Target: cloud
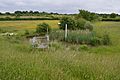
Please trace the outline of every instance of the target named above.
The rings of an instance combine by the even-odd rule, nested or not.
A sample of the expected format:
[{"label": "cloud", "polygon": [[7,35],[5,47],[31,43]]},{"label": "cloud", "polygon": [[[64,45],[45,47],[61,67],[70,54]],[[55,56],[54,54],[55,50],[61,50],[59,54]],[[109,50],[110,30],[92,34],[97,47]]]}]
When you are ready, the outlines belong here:
[{"label": "cloud", "polygon": [[120,13],[120,6],[119,8],[120,3],[119,0],[0,0],[0,11],[9,11],[24,10],[36,10],[43,11],[52,12],[67,13],[77,13],[78,11],[78,9],[83,9],[95,12],[99,12],[101,13],[105,12],[109,13],[113,12]]}]

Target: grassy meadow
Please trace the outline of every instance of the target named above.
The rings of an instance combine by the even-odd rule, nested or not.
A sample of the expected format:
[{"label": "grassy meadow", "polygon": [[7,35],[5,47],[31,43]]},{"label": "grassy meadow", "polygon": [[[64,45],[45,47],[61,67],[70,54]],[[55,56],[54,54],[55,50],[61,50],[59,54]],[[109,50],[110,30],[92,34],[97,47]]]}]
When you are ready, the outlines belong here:
[{"label": "grassy meadow", "polygon": [[[76,45],[66,44],[62,42],[55,41],[50,43],[50,48],[47,50],[33,49],[30,45],[27,39],[24,38],[19,35],[18,36],[10,37],[0,36],[0,80],[120,80],[120,22],[96,22],[95,25],[94,30],[101,35],[106,32],[107,34],[108,32],[112,41],[112,44],[108,46],[101,46],[93,47],[89,46],[85,48],[81,45]],[[0,27],[4,28],[5,27],[14,27],[22,30],[23,29],[35,29],[36,25],[42,22],[46,22],[51,25],[52,28],[58,28],[58,27],[57,23],[60,21],[48,21],[44,20],[46,21],[6,21],[0,22]]]},{"label": "grassy meadow", "polygon": [[56,20],[36,20],[38,21],[34,20],[30,20],[26,21],[22,20],[23,21],[0,21],[0,27],[12,27],[20,29],[35,29],[36,28],[38,24],[45,22],[49,24],[51,27],[52,28],[58,28],[58,22],[60,21]]}]

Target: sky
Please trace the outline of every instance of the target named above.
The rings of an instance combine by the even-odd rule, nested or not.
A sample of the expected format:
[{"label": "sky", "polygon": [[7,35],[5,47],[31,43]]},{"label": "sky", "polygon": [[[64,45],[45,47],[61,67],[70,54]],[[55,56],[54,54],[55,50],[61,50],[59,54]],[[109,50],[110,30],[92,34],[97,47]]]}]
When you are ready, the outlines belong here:
[{"label": "sky", "polygon": [[41,11],[50,12],[65,13],[72,14],[70,13],[74,14],[72,13],[78,13],[79,8],[80,9],[84,9],[92,12],[103,13],[110,13],[114,12],[120,14],[120,9],[119,4],[120,6],[120,0],[0,0],[0,12],[13,12],[17,10],[26,11],[24,10],[30,11],[28,10],[38,11],[43,12]]}]

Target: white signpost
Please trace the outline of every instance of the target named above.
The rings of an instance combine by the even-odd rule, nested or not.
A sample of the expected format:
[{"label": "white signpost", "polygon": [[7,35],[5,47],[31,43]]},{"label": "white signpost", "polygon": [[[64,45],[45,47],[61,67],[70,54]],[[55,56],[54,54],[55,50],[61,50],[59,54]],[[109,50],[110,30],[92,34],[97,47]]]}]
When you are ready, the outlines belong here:
[{"label": "white signpost", "polygon": [[65,41],[67,38],[67,29],[68,25],[66,23],[65,28]]},{"label": "white signpost", "polygon": [[[67,27],[68,29],[68,24],[65,24],[65,39],[66,41],[68,34],[68,32]],[[61,23],[58,23],[59,26]]]}]

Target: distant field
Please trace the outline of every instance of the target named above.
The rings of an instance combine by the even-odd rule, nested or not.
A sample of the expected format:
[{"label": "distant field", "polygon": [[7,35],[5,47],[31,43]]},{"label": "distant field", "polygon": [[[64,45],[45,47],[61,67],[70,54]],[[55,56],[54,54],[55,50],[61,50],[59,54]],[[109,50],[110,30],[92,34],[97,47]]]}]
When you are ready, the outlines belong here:
[{"label": "distant field", "polygon": [[49,24],[51,27],[52,28],[58,28],[58,25],[59,21],[57,20],[38,20],[36,21],[32,20],[28,21],[30,20],[26,21],[0,21],[0,27],[12,27],[24,29],[33,29],[37,27],[37,25],[44,22]]},{"label": "distant field", "polygon": [[[45,16],[19,16],[19,18],[43,18],[47,16]],[[7,17],[12,18],[16,18],[16,16],[4,15],[1,16],[0,14],[0,18],[6,18]]]}]

